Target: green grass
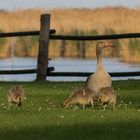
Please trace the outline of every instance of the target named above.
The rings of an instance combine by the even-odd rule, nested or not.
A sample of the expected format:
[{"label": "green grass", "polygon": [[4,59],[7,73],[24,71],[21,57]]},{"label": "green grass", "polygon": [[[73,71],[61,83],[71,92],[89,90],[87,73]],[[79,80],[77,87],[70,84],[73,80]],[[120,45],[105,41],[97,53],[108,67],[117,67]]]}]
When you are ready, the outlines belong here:
[{"label": "green grass", "polygon": [[[95,140],[119,140],[138,140],[140,137],[140,80],[129,80],[127,81],[113,81],[113,87],[118,91],[118,97],[117,108],[114,112],[110,106],[104,112],[98,105],[94,109],[87,106],[85,110],[73,108],[63,109],[61,108],[61,104],[64,99],[69,96],[71,90],[78,87],[81,87],[85,84],[82,82],[26,82],[22,83],[0,82],[0,140]],[[27,99],[23,104],[22,108],[18,108],[14,105],[9,108],[6,99],[6,93],[7,89],[13,85],[17,85],[22,84],[25,88]]]}]

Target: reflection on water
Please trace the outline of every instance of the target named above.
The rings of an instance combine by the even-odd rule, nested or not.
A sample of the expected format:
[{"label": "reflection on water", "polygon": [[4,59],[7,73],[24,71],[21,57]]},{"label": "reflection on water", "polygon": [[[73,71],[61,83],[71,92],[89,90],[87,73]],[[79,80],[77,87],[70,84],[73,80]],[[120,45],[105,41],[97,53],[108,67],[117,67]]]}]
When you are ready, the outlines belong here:
[{"label": "reflection on water", "polygon": [[[96,60],[75,59],[66,59],[60,58],[58,59],[53,59],[49,62],[49,66],[53,66],[55,67],[55,71],[60,72],[94,72],[96,68]],[[35,69],[37,66],[37,59],[35,58],[15,58],[17,57],[10,59],[1,59],[0,62],[0,70],[8,70],[25,69]],[[140,64],[133,64],[123,63],[121,62],[117,59],[104,59],[104,63],[105,67],[108,72],[123,72],[136,71],[140,71]],[[24,74],[22,75],[0,75],[0,81],[31,81],[35,80],[36,76],[36,74]],[[49,77],[46,79],[53,81],[81,81],[86,80],[86,77]],[[118,78],[113,78],[113,80],[123,79],[134,78],[132,79],[140,78],[140,77],[129,77],[123,78],[125,77],[120,77]]]}]

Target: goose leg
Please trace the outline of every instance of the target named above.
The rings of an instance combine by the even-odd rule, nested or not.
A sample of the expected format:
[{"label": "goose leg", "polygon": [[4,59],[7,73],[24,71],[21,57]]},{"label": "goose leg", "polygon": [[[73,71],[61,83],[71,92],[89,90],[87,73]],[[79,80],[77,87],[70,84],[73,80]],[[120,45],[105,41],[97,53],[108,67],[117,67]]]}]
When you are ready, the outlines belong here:
[{"label": "goose leg", "polygon": [[116,107],[115,109],[115,104],[113,102],[113,108],[115,111]]},{"label": "goose leg", "polygon": [[93,100],[91,100],[91,104],[92,108],[94,107]]},{"label": "goose leg", "polygon": [[105,111],[105,109],[107,105],[105,105],[107,104],[103,105],[103,111]]},{"label": "goose leg", "polygon": [[85,109],[85,105],[82,106],[83,110]]}]

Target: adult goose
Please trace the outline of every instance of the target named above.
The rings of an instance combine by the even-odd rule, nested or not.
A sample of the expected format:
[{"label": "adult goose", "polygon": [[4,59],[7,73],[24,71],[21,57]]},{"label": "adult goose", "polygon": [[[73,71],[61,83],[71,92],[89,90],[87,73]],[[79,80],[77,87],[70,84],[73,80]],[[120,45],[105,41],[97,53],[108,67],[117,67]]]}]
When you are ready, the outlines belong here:
[{"label": "adult goose", "polygon": [[109,42],[105,41],[99,41],[98,43],[97,41],[96,50],[96,54],[97,60],[96,69],[95,73],[90,75],[87,79],[85,84],[85,88],[86,87],[93,90],[96,93],[98,93],[99,90],[104,87],[111,87],[112,85],[112,80],[110,76],[105,69],[103,64],[102,57],[102,50],[107,47],[113,47],[113,43],[108,41]]}]

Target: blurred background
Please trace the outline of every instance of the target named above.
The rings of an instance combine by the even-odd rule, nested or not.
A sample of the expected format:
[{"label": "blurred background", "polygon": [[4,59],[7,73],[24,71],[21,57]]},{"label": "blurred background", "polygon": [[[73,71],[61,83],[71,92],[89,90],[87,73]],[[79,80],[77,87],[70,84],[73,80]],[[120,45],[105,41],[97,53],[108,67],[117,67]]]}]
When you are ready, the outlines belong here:
[{"label": "blurred background", "polygon": [[[71,35],[94,35],[130,33],[136,33],[140,32],[140,25],[139,27],[140,19],[139,17],[140,13],[140,0],[134,0],[133,2],[130,0],[121,1],[123,0],[114,1],[112,0],[105,1],[107,0],[97,0],[93,1],[89,0],[70,0],[72,1],[58,0],[47,1],[41,0],[32,0],[28,1],[24,0],[11,0],[5,0],[0,6],[0,33],[10,32],[29,31],[40,30],[40,15],[46,13],[51,13],[51,29],[56,29],[56,34]],[[49,66],[54,66],[56,71],[92,72],[94,72],[96,67],[96,55],[95,51],[96,47],[96,41],[59,41],[51,40],[49,47],[49,57],[52,60],[49,62]],[[21,69],[28,69],[37,67],[38,44],[39,36],[31,36],[29,37],[20,37],[4,38],[0,38],[0,70]],[[133,38],[131,39],[113,40],[117,46],[112,49],[104,49],[103,53],[104,59],[104,64],[108,72],[117,72],[136,71],[140,71],[140,38]],[[30,74],[26,75],[0,75],[0,80],[9,81],[30,81],[35,80],[36,76],[35,74]],[[78,78],[76,77],[71,78],[67,77],[49,77],[48,80],[62,80],[67,81],[80,80],[84,80],[87,78],[85,77]],[[120,78],[114,78],[114,80],[125,79],[124,76]],[[135,79],[140,77],[126,77],[128,78]]]}]

